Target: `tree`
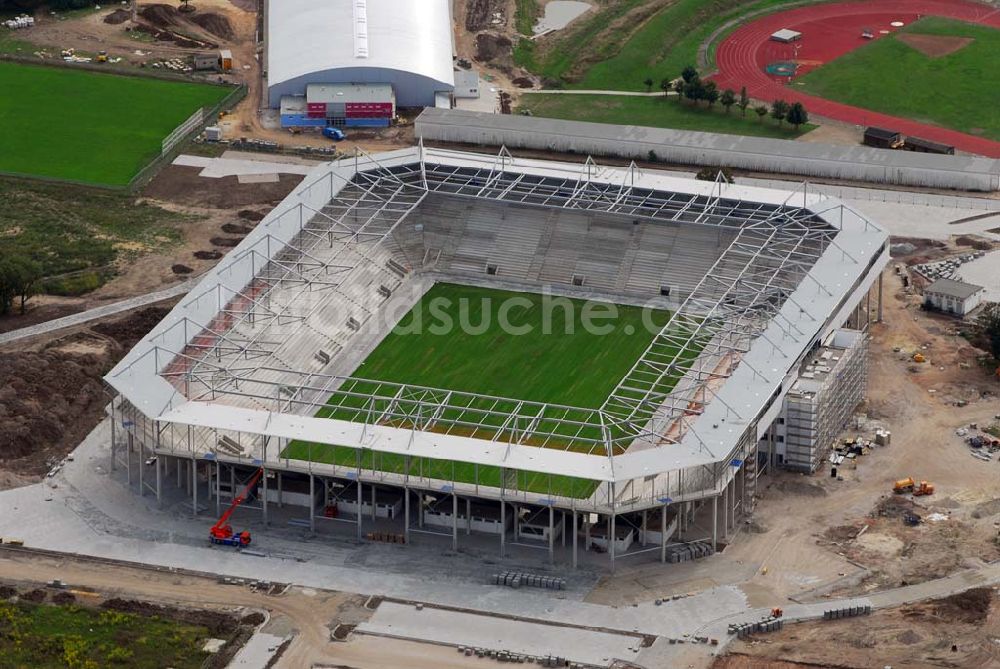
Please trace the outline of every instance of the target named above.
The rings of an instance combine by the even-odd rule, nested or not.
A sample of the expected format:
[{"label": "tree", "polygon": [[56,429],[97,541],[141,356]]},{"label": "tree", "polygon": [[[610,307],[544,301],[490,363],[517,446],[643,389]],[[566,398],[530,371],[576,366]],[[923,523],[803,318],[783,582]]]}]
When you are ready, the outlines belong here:
[{"label": "tree", "polygon": [[794,102],[788,110],[787,115],[787,121],[794,126],[797,131],[801,124],[808,123],[809,117],[807,112],[803,105],[799,102]]},{"label": "tree", "polygon": [[754,112],[758,115],[758,120],[762,122],[763,117],[768,114],[768,108],[763,105],[759,105],[754,108]]},{"label": "tree", "polygon": [[738,105],[741,110],[743,117],[745,118],[747,109],[750,105],[750,101],[747,92],[746,86],[743,86],[741,89]]},{"label": "tree", "polygon": [[682,70],[681,77],[685,83],[690,83],[694,80],[699,78],[697,71],[693,66],[689,65]]},{"label": "tree", "polygon": [[736,103],[736,99],[734,91],[731,89],[725,89],[722,93],[719,100],[726,110],[727,115],[729,114],[732,106]]},{"label": "tree", "polygon": [[716,101],[718,101],[720,94],[718,90],[717,85],[714,81],[707,81],[703,85],[701,98],[706,101],[709,107],[713,106]]},{"label": "tree", "polygon": [[687,84],[683,78],[677,78],[673,83],[673,89],[677,95],[679,101],[683,100],[685,88]]},{"label": "tree", "polygon": [[643,82],[646,87],[648,93],[649,92],[650,92],[653,84],[654,82],[652,78],[648,77]]},{"label": "tree", "polygon": [[994,359],[1000,360],[1000,304],[996,303],[989,303],[984,308],[978,317],[976,323],[989,347],[990,352]]},{"label": "tree", "polygon": [[0,314],[8,314],[16,301],[18,300],[21,313],[25,313],[27,300],[34,294],[37,282],[42,276],[38,266],[29,259],[21,257],[11,257],[0,260]]},{"label": "tree", "polygon": [[673,88],[673,84],[671,80],[667,79],[663,79],[660,83],[660,87],[663,92],[666,97]]},{"label": "tree", "polygon": [[684,97],[695,103],[703,98],[705,91],[705,87],[699,77],[696,76],[691,80],[684,84]]},{"label": "tree", "polygon": [[770,115],[777,120],[779,128],[789,112],[789,104],[785,101],[780,99],[774,101],[771,106]]}]

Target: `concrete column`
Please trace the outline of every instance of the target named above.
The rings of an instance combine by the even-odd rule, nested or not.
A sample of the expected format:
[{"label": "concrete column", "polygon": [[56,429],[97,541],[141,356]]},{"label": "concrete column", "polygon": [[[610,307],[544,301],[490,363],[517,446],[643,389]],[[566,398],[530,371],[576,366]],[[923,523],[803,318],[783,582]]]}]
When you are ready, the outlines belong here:
[{"label": "concrete column", "polygon": [[236,487],[235,474],[235,466],[231,464],[229,468],[230,478],[230,501],[234,500],[237,495]]},{"label": "concrete column", "polygon": [[215,464],[215,491],[216,513],[217,518],[221,513],[221,463],[217,460]]},{"label": "concrete column", "polygon": [[371,487],[371,504],[372,508],[371,515],[373,523],[377,520],[377,509],[376,505],[377,501],[376,494],[377,496],[376,487],[374,484]]},{"label": "concrete column", "polygon": [[116,471],[117,467],[116,456],[117,456],[116,441],[116,433],[117,431],[116,424],[118,420],[118,415],[116,411],[112,410],[110,427],[111,431],[111,441],[110,445],[111,459],[111,463],[110,465],[111,471]]},{"label": "concrete column", "polygon": [[877,308],[877,322],[881,323],[883,319],[883,277],[880,272],[878,279]]},{"label": "concrete column", "polygon": [[182,461],[179,457],[175,459],[176,467],[176,487],[181,488],[183,484],[182,475]]},{"label": "concrete column", "polygon": [[357,521],[356,526],[356,538],[358,542],[362,542],[362,519],[363,515],[362,510],[362,485],[359,478],[356,483],[357,488],[356,493],[357,512],[356,517]]},{"label": "concrete column", "polygon": [[452,544],[453,551],[457,551],[458,545],[458,523],[457,519],[458,507],[458,501],[457,496],[453,491],[453,521]]},{"label": "concrete column", "polygon": [[127,432],[126,445],[126,465],[127,483],[130,487],[132,481],[131,470],[131,456],[133,437],[132,432]]},{"label": "concrete column", "polygon": [[472,524],[471,511],[471,498],[466,498],[466,534],[467,536],[471,535]]},{"label": "concrete column", "polygon": [[610,517],[609,527],[610,531],[608,538],[609,553],[610,561],[610,567],[613,574],[615,567],[616,545],[616,514],[612,513]]},{"label": "concrete column", "polygon": [[411,493],[408,488],[404,488],[404,542],[408,545],[410,542],[410,499]]},{"label": "concrete column", "polygon": [[138,447],[137,455],[138,465],[138,493],[140,497],[144,497],[144,468],[145,466],[143,454],[143,444],[141,440],[137,443]]},{"label": "concrete column", "polygon": [[261,487],[262,517],[264,525],[267,526],[268,522],[268,509],[267,494],[268,490],[267,483],[267,472],[264,468],[261,478]]},{"label": "concrete column", "polygon": [[550,563],[554,563],[554,508],[550,503],[549,508],[549,528],[548,541],[549,545],[548,549],[549,553],[549,559]]},{"label": "concrete column", "polygon": [[500,522],[501,526],[500,531],[500,557],[502,560],[505,556],[506,518],[506,504],[502,499],[500,502]]},{"label": "concrete column", "polygon": [[309,477],[309,526],[311,532],[315,532],[315,476],[310,472]]},{"label": "concrete column", "polygon": [[723,538],[728,539],[728,523],[729,515],[728,510],[729,488],[729,484],[727,483],[723,491],[723,526],[722,530]]},{"label": "concrete column", "polygon": [[162,456],[157,455],[155,463],[156,491],[157,504],[162,504]]},{"label": "concrete column", "polygon": [[561,538],[561,545],[564,549],[566,545],[567,531],[566,524],[567,517],[565,511],[561,511],[560,514]]},{"label": "concrete column", "polygon": [[418,527],[422,530],[424,526],[423,505],[424,507],[423,493],[418,491],[417,495],[418,497]]},{"label": "concrete column", "polygon": [[574,569],[577,568],[578,562],[578,544],[576,528],[577,526],[577,513],[574,508],[572,512],[572,545],[572,565]]},{"label": "concrete column", "polygon": [[661,510],[661,564],[666,562],[667,532],[667,516],[668,506],[665,502]]},{"label": "concrete column", "polygon": [[276,475],[277,481],[277,485],[278,499],[277,506],[282,509],[283,503],[282,499],[283,497],[283,480],[281,471],[277,471]]},{"label": "concrete column", "polygon": [[191,471],[191,475],[189,481],[191,486],[192,502],[192,516],[196,517],[198,513],[197,506],[197,461],[192,457],[190,465]]},{"label": "concrete column", "polygon": [[644,548],[647,544],[646,536],[647,534],[647,510],[643,508],[641,515],[641,534],[640,543]]},{"label": "concrete column", "polygon": [[513,536],[515,541],[519,541],[519,520],[520,516],[519,511],[519,505],[515,503],[513,506],[514,515],[513,516]]},{"label": "concrete column", "polygon": [[713,496],[712,501],[712,545],[713,551],[717,549],[718,502],[718,496]]},{"label": "concrete column", "polygon": [[585,552],[589,552],[590,542],[590,529],[589,516],[585,515],[584,518],[584,530]]}]

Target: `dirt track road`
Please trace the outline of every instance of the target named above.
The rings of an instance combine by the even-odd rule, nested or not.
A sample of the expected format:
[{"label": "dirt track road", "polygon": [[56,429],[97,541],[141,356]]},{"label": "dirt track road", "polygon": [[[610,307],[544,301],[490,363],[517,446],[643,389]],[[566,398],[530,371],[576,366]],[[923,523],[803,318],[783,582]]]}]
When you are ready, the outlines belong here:
[{"label": "dirt track road", "polygon": [[329,641],[329,630],[340,620],[357,621],[368,614],[356,596],[326,591],[321,592],[294,587],[278,597],[252,592],[244,587],[218,584],[214,579],[117,566],[113,568],[98,563],[68,558],[55,558],[0,551],[0,580],[40,584],[57,577],[73,587],[92,588],[106,596],[116,596],[202,608],[230,608],[242,607],[267,610],[272,618],[264,630],[277,634],[294,633],[293,641],[276,666],[291,669],[304,669],[316,663],[360,669],[395,669],[406,667],[425,669],[481,666],[487,661],[463,657],[450,648],[391,639],[356,635],[350,642],[336,643]]}]

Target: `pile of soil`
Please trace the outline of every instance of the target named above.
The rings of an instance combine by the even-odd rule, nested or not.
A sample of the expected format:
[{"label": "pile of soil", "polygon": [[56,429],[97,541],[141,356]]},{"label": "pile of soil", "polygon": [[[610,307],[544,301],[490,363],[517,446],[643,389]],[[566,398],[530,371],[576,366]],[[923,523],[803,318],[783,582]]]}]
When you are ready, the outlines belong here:
[{"label": "pile of soil", "polygon": [[198,13],[191,16],[189,20],[196,24],[207,32],[222,39],[232,41],[235,37],[235,32],[230,22],[225,16],[215,13]]},{"label": "pile of soil", "polygon": [[224,254],[222,252],[214,250],[209,251],[195,251],[193,254],[195,258],[203,260],[216,260],[222,258]]},{"label": "pile of soil", "polygon": [[977,250],[990,250],[993,248],[993,244],[987,240],[966,235],[963,235],[956,238],[955,241],[956,245],[961,246],[967,246]]},{"label": "pile of soil", "polygon": [[505,3],[500,0],[469,0],[467,7],[466,20],[466,28],[468,32],[476,32],[492,26],[492,21],[494,13],[504,10]]},{"label": "pile of soil", "polygon": [[51,600],[53,604],[60,605],[68,605],[76,603],[76,598],[73,593],[65,591],[59,591],[52,596]]},{"label": "pile of soil", "polygon": [[527,77],[521,76],[513,79],[512,82],[516,87],[524,89],[528,89],[533,88],[535,84],[533,80]]},{"label": "pile of soil", "polygon": [[131,18],[131,11],[124,9],[117,9],[107,15],[103,19],[105,23],[113,25],[118,25],[127,21]]},{"label": "pile of soil", "polygon": [[175,264],[171,266],[172,273],[181,275],[185,274],[189,274],[193,272],[193,270],[191,267],[181,264]]},{"label": "pile of soil", "polygon": [[507,37],[500,35],[495,35],[488,33],[481,33],[476,36],[475,45],[476,49],[475,54],[476,61],[487,62],[500,58],[505,58],[510,56],[512,52],[512,41]]},{"label": "pile of soil", "polygon": [[237,212],[238,217],[245,220],[252,221],[258,221],[263,220],[265,214],[252,210],[244,209]]},{"label": "pile of soil", "polygon": [[44,589],[39,588],[20,594],[20,600],[35,603],[41,603],[46,600],[47,594]]},{"label": "pile of soil", "polygon": [[182,609],[135,600],[131,600],[119,598],[111,598],[101,603],[101,608],[149,617],[156,616],[208,628],[213,635],[220,636],[225,636],[233,633],[240,624],[236,617],[222,612],[198,609]]},{"label": "pile of soil", "polygon": [[254,612],[244,616],[240,621],[240,624],[253,626],[257,626],[265,622],[266,618],[261,612]]},{"label": "pile of soil", "polygon": [[894,518],[901,517],[908,512],[912,512],[917,508],[914,502],[911,498],[901,495],[892,495],[884,498],[877,503],[872,515],[875,517],[881,516]]},{"label": "pile of soil", "polygon": [[142,24],[134,26],[134,30],[148,34],[158,41],[171,42],[180,47],[186,48],[214,50],[218,48],[218,44],[191,38],[172,31]]},{"label": "pile of soil", "polygon": [[88,329],[51,342],[39,350],[0,354],[0,468],[25,475],[40,476],[47,472],[52,462],[58,461],[104,418],[104,408],[110,398],[103,386],[102,377],[135,343],[166,315],[168,309],[157,307],[144,309],[112,321],[95,324]]},{"label": "pile of soil", "polygon": [[0,600],[4,600],[9,599],[17,594],[16,589],[10,586],[6,586],[0,585]]},{"label": "pile of soil", "polygon": [[231,248],[236,246],[240,243],[241,239],[236,238],[218,237],[214,237],[210,239],[210,243],[216,246],[226,248]]},{"label": "pile of soil", "polygon": [[253,228],[249,226],[230,223],[226,223],[221,226],[222,231],[229,234],[242,235],[246,235],[250,233]]},{"label": "pile of soil", "polygon": [[151,24],[158,27],[175,26],[179,24],[181,20],[181,15],[177,8],[171,5],[159,3],[145,5],[138,13],[140,16]]},{"label": "pile of soil", "polygon": [[993,589],[986,587],[979,587],[936,601],[933,605],[935,614],[947,620],[958,621],[975,624],[983,623],[988,616],[993,597]]}]

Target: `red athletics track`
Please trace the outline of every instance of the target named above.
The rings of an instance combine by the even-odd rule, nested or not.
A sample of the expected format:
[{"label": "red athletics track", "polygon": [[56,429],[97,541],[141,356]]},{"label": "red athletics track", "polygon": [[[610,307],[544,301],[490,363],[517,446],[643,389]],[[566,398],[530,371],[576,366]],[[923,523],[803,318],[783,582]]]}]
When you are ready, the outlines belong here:
[{"label": "red athletics track", "polygon": [[[883,114],[805,94],[784,83],[787,79],[767,74],[765,66],[776,61],[805,61],[796,71],[799,75],[867,43],[861,36],[862,28],[872,28],[877,39],[886,37],[881,30],[896,31],[889,23],[898,20],[908,25],[921,16],[932,15],[1000,28],[1000,10],[964,0],[869,0],[865,1],[815,5],[767,15],[739,28],[722,42],[715,56],[719,72],[712,77],[722,89],[731,88],[737,91],[745,85],[751,98],[763,101],[779,99],[803,103],[811,114],[861,126],[879,126],[954,146],[961,151],[1000,158],[1000,142],[990,140],[936,126]],[[796,53],[794,46],[770,41],[769,36],[784,27],[803,33]],[[883,76],[907,76],[901,72],[886,72]]]}]

